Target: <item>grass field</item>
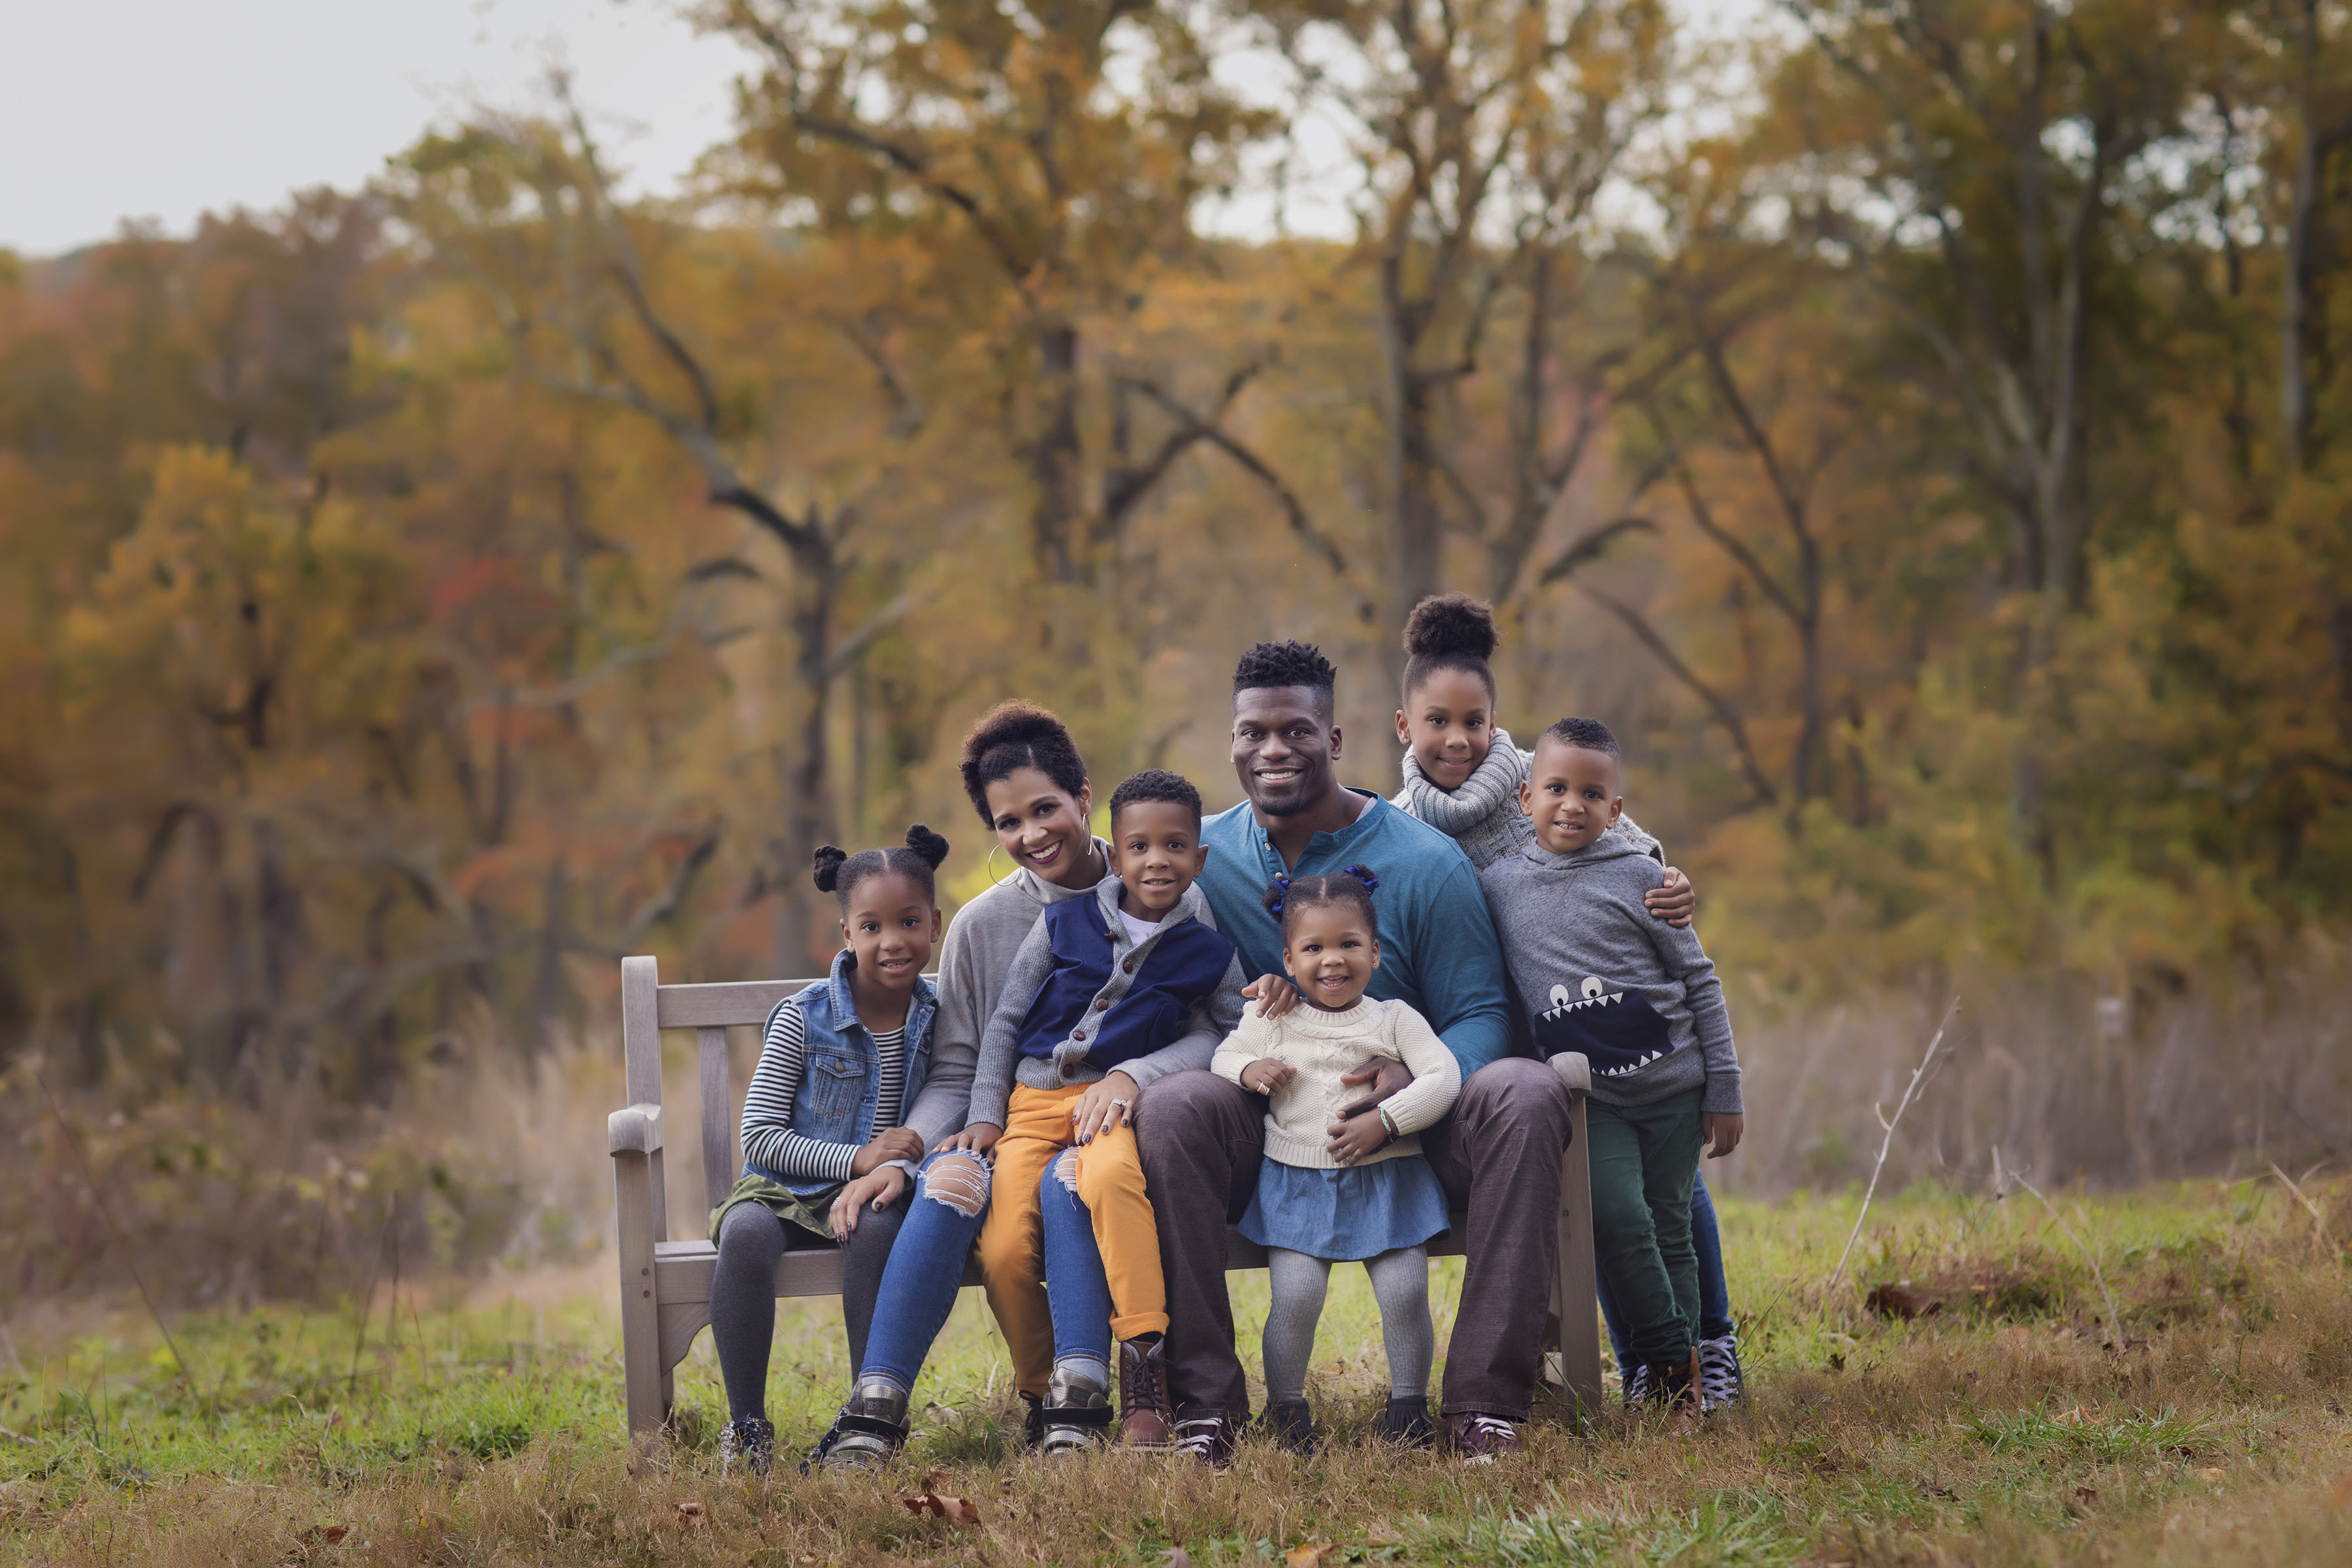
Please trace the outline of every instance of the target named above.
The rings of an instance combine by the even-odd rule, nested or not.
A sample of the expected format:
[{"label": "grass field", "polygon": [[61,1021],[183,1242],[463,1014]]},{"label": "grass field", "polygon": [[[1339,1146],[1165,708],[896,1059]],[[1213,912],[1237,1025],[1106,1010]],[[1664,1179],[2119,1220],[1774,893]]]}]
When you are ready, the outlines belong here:
[{"label": "grass field", "polygon": [[[1723,1206],[1730,1277],[1748,1362],[1750,1398],[1685,1437],[1611,1410],[1582,1431],[1547,1417],[1519,1457],[1484,1470],[1370,1447],[1360,1440],[1381,1388],[1376,1316],[1359,1271],[1341,1270],[1321,1334],[1314,1399],[1337,1439],[1311,1461],[1252,1442],[1228,1471],[1116,1453],[1052,1468],[1019,1457],[1003,1353],[976,1292],[966,1291],[916,1398],[924,1425],[904,1462],[883,1477],[722,1480],[713,1447],[723,1409],[706,1336],[680,1373],[677,1437],[635,1465],[623,1439],[615,1329],[603,1274],[402,1292],[395,1323],[379,1288],[362,1338],[359,1303],[173,1323],[180,1363],[144,1315],[16,1311],[0,1373],[0,1561],[100,1564],[1043,1563],[1161,1564],[1180,1544],[1192,1563],[2352,1563],[2352,1272],[2338,1247],[2352,1221],[2352,1182],[2306,1185],[2319,1215],[2270,1179],[2057,1201],[2116,1301],[2119,1335],[2084,1255],[2041,1207],[1921,1189],[1874,1208],[1844,1286],[1822,1289],[1853,1219],[1855,1197]],[[781,1303],[771,1408],[787,1442],[812,1438],[845,1390],[845,1353],[832,1305]],[[978,1500],[977,1525],[908,1512],[929,1471],[937,1490]],[[1254,1345],[1264,1277],[1236,1276],[1245,1345]],[[1906,1287],[1913,1319],[1873,1311],[1864,1292],[1884,1282]],[[1432,1289],[1444,1332],[1460,1267],[1449,1259]]]}]

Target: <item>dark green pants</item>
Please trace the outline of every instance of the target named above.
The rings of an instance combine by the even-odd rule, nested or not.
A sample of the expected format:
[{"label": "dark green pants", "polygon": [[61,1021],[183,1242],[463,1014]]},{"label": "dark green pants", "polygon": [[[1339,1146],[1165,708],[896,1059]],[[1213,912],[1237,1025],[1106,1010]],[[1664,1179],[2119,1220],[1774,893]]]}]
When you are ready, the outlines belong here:
[{"label": "dark green pants", "polygon": [[1698,1271],[1691,1228],[1691,1192],[1702,1145],[1702,1086],[1650,1105],[1630,1108],[1588,1102],[1588,1153],[1593,1198],[1596,1259],[1622,1316],[1629,1350],[1638,1364],[1677,1364],[1686,1361],[1696,1340],[1700,1312]]}]

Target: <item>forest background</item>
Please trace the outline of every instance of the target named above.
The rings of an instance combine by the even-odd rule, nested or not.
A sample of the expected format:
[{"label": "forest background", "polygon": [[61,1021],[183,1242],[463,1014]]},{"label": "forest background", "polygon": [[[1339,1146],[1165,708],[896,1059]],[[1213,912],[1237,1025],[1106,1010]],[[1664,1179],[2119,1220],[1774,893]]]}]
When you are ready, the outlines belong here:
[{"label": "forest background", "polygon": [[[425,134],[374,183],[0,269],[0,1112],[29,1173],[0,1205],[10,1289],[100,1283],[107,1235],[135,1236],[166,1293],[233,1298],[317,1288],[394,1234],[454,1267],[593,1247],[601,1201],[592,1129],[617,1097],[616,957],[653,951],[667,981],[814,972],[833,944],[809,850],[893,841],[917,819],[951,837],[950,906],[991,874],[953,761],[971,718],[1016,693],[1070,719],[1099,786],[1158,763],[1236,800],[1223,726],[1232,658],[1260,637],[1313,639],[1340,664],[1347,782],[1392,792],[1399,626],[1423,594],[1462,587],[1498,606],[1502,719],[1523,738],[1569,710],[1604,717],[1629,746],[1629,806],[1694,876],[1749,1061],[1757,1134],[1724,1178],[1769,1192],[1853,1178],[1946,1005],[1961,1015],[1891,1170],[1964,1181],[2006,1157],[2053,1180],[2116,1181],[2340,1156],[2352,1119],[2352,510],[2344,297],[2352,275],[2352,22],[2333,0],[1786,1],[1750,38],[1700,37],[1654,0],[702,0],[693,13],[762,58],[685,197],[625,202],[560,77],[537,112],[486,111]],[[1308,174],[1351,215],[1349,239],[1302,237],[1284,216]]]}]

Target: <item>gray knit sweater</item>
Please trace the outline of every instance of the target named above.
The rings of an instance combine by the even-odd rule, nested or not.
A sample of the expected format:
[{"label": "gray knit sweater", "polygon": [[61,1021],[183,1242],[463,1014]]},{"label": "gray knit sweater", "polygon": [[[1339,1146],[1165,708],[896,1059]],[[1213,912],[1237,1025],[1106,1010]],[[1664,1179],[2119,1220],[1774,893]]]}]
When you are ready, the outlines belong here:
[{"label": "gray knit sweater", "polygon": [[1605,835],[1580,851],[1559,857],[1534,841],[1480,873],[1513,984],[1529,1010],[1536,1045],[1546,1058],[1568,1049],[1583,1052],[1592,1063],[1592,1097],[1602,1103],[1627,1107],[1650,1104],[1704,1084],[1703,1110],[1741,1111],[1740,1071],[1719,978],[1692,930],[1670,926],[1649,916],[1643,896],[1662,884],[1662,868],[1627,840]]},{"label": "gray knit sweater", "polygon": [[[1487,756],[1462,784],[1450,792],[1430,781],[1409,747],[1402,760],[1403,786],[1391,804],[1454,838],[1479,870],[1532,842],[1532,822],[1518,806],[1518,787],[1530,774],[1532,753],[1518,750],[1507,731],[1496,727]],[[1640,828],[1631,817],[1622,816],[1608,831],[1664,863],[1660,843]]]}]

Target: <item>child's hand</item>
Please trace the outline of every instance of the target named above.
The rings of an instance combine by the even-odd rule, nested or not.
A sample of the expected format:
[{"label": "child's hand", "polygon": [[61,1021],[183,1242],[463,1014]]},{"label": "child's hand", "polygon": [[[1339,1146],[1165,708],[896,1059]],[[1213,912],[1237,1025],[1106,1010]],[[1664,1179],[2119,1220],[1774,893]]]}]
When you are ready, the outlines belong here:
[{"label": "child's hand", "polygon": [[1644,896],[1645,908],[1654,918],[1677,927],[1688,927],[1692,921],[1696,902],[1695,889],[1685,875],[1677,868],[1666,867],[1664,872],[1664,881],[1660,888],[1649,890]]},{"label": "child's hand", "polygon": [[1297,1077],[1297,1068],[1276,1058],[1259,1058],[1251,1062],[1241,1071],[1240,1081],[1243,1088],[1260,1094],[1273,1094]]},{"label": "child's hand", "polygon": [[830,1213],[830,1225],[835,1237],[845,1237],[855,1232],[860,1214],[869,1207],[877,1213],[895,1203],[907,1185],[908,1178],[904,1170],[898,1165],[886,1165],[846,1184],[837,1195]]},{"label": "child's hand", "polygon": [[[1375,1058],[1356,1071],[1343,1076],[1339,1080],[1343,1086],[1352,1087],[1370,1084],[1374,1086],[1368,1095],[1342,1108],[1338,1114],[1342,1119],[1351,1119],[1372,1110],[1382,1101],[1400,1092],[1412,1082],[1413,1073],[1402,1061],[1389,1058]],[[1339,1123],[1335,1121],[1329,1130],[1337,1134]]]},{"label": "child's hand", "polygon": [[925,1156],[919,1135],[908,1128],[900,1127],[884,1131],[860,1149],[853,1162],[853,1176],[864,1176],[889,1161],[903,1160],[917,1163]]},{"label": "child's hand", "polygon": [[1140,1096],[1140,1089],[1129,1075],[1115,1069],[1084,1090],[1072,1109],[1073,1136],[1079,1144],[1090,1142],[1093,1137],[1132,1121],[1134,1108]]},{"label": "child's hand", "polygon": [[1720,1158],[1731,1153],[1740,1143],[1744,1131],[1744,1118],[1743,1113],[1704,1112],[1702,1116],[1703,1132],[1708,1145],[1706,1158]]},{"label": "child's hand", "polygon": [[967,1124],[961,1131],[938,1144],[934,1152],[959,1151],[984,1156],[992,1150],[1002,1135],[1002,1129],[993,1123],[976,1122]]},{"label": "child's hand", "polygon": [[1288,1014],[1299,1005],[1300,994],[1286,979],[1267,973],[1243,988],[1243,994],[1257,1002],[1257,1016],[1266,1020],[1276,1019]]},{"label": "child's hand", "polygon": [[1349,1165],[1386,1146],[1392,1139],[1381,1115],[1374,1111],[1355,1116],[1337,1124],[1327,1147],[1332,1157],[1343,1165]]}]

